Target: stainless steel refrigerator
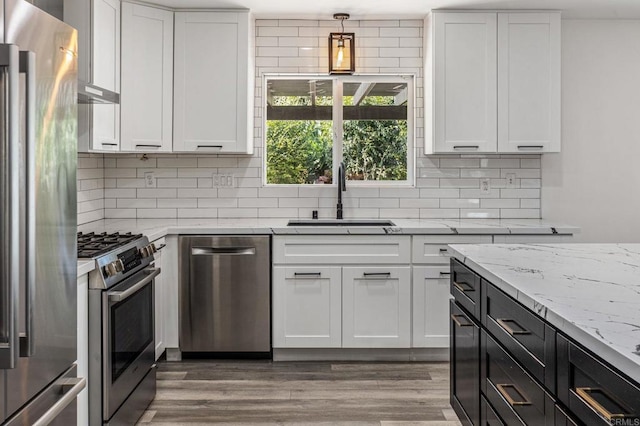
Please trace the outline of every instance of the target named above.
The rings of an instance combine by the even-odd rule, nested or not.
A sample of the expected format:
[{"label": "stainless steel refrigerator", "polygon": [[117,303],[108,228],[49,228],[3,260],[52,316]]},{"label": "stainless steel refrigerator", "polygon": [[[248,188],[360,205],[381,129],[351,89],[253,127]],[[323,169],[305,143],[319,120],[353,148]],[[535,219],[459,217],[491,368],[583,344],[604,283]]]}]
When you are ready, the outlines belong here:
[{"label": "stainless steel refrigerator", "polygon": [[0,297],[0,423],[10,425],[76,424],[75,397],[84,386],[84,379],[76,377],[75,366],[77,341],[76,230],[77,92],[77,34],[75,30],[23,0],[0,0]]}]

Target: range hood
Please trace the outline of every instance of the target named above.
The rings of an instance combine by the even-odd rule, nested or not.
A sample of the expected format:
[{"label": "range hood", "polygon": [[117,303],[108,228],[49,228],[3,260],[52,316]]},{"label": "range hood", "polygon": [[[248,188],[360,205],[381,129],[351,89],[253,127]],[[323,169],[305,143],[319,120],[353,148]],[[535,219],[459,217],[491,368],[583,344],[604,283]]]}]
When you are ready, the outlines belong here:
[{"label": "range hood", "polygon": [[120,100],[120,96],[119,94],[109,90],[101,88],[90,83],[79,80],[78,83],[78,104],[119,104]]}]

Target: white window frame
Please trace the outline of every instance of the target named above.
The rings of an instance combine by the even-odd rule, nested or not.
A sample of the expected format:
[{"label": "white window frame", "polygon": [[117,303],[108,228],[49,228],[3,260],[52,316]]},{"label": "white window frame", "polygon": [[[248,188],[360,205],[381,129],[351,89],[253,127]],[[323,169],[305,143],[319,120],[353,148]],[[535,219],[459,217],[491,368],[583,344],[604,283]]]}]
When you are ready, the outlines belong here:
[{"label": "white window frame", "polygon": [[374,187],[378,188],[403,187],[415,187],[415,136],[416,132],[415,123],[415,93],[416,75],[412,73],[388,75],[374,75],[370,74],[362,75],[290,74],[277,73],[279,74],[264,74],[262,84],[262,167],[262,179],[263,187],[303,187],[307,188],[316,187],[320,188],[335,187],[337,183],[316,185],[312,184],[267,184],[267,100],[268,80],[316,79],[321,80],[333,80],[333,94],[332,127],[333,133],[332,174],[337,177],[338,167],[343,158],[343,112],[342,103],[338,103],[335,99],[342,99],[343,82],[356,82],[407,83],[407,179],[402,181],[374,181],[348,180],[348,185],[355,187]]}]

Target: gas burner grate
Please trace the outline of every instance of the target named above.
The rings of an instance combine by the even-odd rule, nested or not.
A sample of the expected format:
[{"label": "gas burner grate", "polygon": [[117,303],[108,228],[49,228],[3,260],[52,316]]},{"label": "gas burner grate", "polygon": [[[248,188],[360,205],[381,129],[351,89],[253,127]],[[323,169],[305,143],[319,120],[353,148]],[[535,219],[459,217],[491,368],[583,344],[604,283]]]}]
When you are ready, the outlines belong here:
[{"label": "gas burner grate", "polygon": [[77,258],[94,258],[107,253],[115,248],[126,244],[132,241],[142,238],[142,234],[132,234],[131,232],[123,233],[105,233],[86,233],[79,232],[77,235],[78,241]]}]

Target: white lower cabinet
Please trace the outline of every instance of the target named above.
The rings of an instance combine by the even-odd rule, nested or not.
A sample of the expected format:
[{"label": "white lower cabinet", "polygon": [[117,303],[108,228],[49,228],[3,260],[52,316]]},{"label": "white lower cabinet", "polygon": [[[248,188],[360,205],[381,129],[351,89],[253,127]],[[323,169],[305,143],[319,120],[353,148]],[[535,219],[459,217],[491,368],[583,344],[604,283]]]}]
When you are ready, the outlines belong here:
[{"label": "white lower cabinet", "polygon": [[444,348],[449,347],[449,298],[450,300],[449,265],[440,266],[413,266],[413,292],[412,296],[413,312],[413,326],[412,347],[421,348]]},{"label": "white lower cabinet", "polygon": [[411,336],[410,314],[411,310],[411,280],[410,267],[347,267],[343,268],[343,282],[342,289],[343,309],[342,346],[346,348],[406,348],[410,346]]},{"label": "white lower cabinet", "polygon": [[[77,377],[83,377],[89,380],[88,369],[89,371],[88,362],[89,358],[88,351],[88,341],[89,337],[88,328],[89,319],[88,314],[88,275],[86,274],[77,278]],[[89,383],[87,381],[87,386],[78,394],[77,401],[77,425],[88,425],[88,411],[89,407],[88,394]]]},{"label": "white lower cabinet", "polygon": [[[154,314],[155,340],[155,356],[156,360],[162,355],[165,350],[166,345],[165,340],[166,330],[165,332],[166,312],[166,298],[168,297],[165,283],[164,274],[165,269],[162,266],[162,248],[154,254],[154,263],[156,268],[161,268],[162,270],[160,274],[154,279],[154,295],[155,299]],[[153,241],[157,248],[162,247],[165,243],[163,238]]]},{"label": "white lower cabinet", "polygon": [[341,267],[273,267],[273,348],[341,348],[341,317],[342,313],[341,274]]}]

